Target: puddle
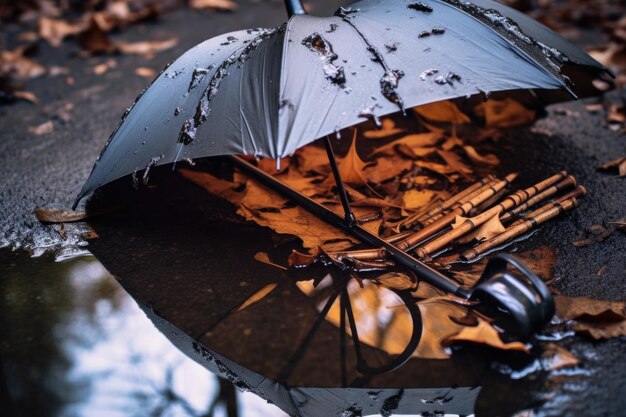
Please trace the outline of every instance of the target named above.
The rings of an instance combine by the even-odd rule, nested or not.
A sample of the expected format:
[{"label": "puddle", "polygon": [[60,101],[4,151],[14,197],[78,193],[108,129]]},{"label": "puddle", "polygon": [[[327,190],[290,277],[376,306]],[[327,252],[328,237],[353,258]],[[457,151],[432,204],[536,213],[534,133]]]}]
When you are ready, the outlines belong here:
[{"label": "puddle", "polygon": [[[134,301],[94,257],[88,256],[55,263],[49,255],[34,259],[25,253],[4,251],[0,252],[0,263],[7,266],[0,281],[3,314],[0,320],[1,342],[2,381],[8,392],[2,406],[18,415],[41,416],[117,416],[142,415],[203,416],[211,407],[215,407],[215,416],[285,416],[283,412],[252,394],[235,392],[230,384],[221,384],[214,375],[179,351],[152,323]],[[227,414],[227,407],[238,408],[238,414]]]}]

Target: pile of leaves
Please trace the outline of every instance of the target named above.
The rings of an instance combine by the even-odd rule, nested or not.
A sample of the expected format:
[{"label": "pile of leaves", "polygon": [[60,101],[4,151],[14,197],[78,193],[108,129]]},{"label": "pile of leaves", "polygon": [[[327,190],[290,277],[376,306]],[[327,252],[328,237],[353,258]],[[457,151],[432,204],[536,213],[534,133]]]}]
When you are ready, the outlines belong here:
[{"label": "pile of leaves", "polygon": [[[36,95],[24,89],[24,81],[43,76],[67,75],[70,69],[54,66],[46,67],[36,60],[37,52],[42,42],[58,49],[65,40],[76,41],[82,50],[81,55],[86,57],[95,54],[112,54],[141,55],[149,58],[158,53],[173,47],[179,42],[175,36],[165,39],[130,42],[117,39],[112,35],[138,23],[157,20],[162,14],[187,3],[180,0],[157,1],[151,0],[109,0],[77,2],[42,0],[2,2],[0,6],[0,19],[6,24],[17,22],[20,30],[17,36],[18,46],[11,49],[0,49],[0,103],[11,103],[18,100],[37,101]],[[230,0],[189,0],[188,6],[195,9],[204,9],[208,8],[233,11],[237,5]],[[93,73],[100,74],[115,66],[115,61],[111,59],[95,67]],[[150,78],[154,77],[155,72],[144,68],[138,70],[138,75]]]},{"label": "pile of leaves", "polygon": [[[180,169],[182,176],[234,204],[240,216],[259,225],[269,227],[277,233],[300,237],[305,252],[294,252],[285,268],[300,268],[321,262],[331,267],[330,271],[349,271],[351,278],[347,287],[355,309],[355,321],[384,317],[385,325],[371,327],[372,334],[359,332],[361,341],[394,354],[400,353],[412,330],[406,310],[385,303],[389,290],[410,291],[423,316],[424,332],[414,356],[428,358],[444,358],[450,356],[448,346],[463,342],[481,343],[498,349],[528,352],[531,346],[515,341],[505,340],[490,319],[473,310],[467,301],[445,293],[398,268],[377,249],[363,248],[356,239],[334,228],[285,198],[236,170],[231,175],[220,178],[198,170]],[[354,212],[362,227],[384,238],[403,233],[403,222],[429,210],[481,179],[495,181],[489,174],[497,171],[500,161],[496,154],[482,152],[493,139],[494,128],[534,120],[534,112],[511,100],[501,101],[490,100],[473,109],[469,117],[452,102],[443,102],[416,108],[413,113],[420,125],[427,127],[420,133],[411,133],[392,118],[382,119],[382,129],[371,128],[353,132],[349,147],[339,162],[339,170],[345,182]],[[342,215],[343,211],[330,170],[325,149],[314,143],[300,149],[290,158],[282,160],[278,172],[274,159],[249,160],[298,191]],[[485,259],[471,264],[457,263],[458,255],[427,259],[464,285],[473,286],[484,268]],[[548,282],[556,255],[548,247],[517,254]],[[316,297],[329,285],[321,279],[298,279],[297,285],[307,296]],[[496,220],[473,236],[473,243],[503,233]],[[574,328],[596,337],[612,337],[618,333],[612,323],[610,332],[589,333],[587,327],[570,322]],[[583,306],[563,314],[563,320],[577,320],[588,315],[588,310]],[[326,319],[340,325],[339,301],[335,301]],[[464,125],[478,118],[483,126],[465,137]],[[244,306],[259,301],[277,286],[273,284],[253,296]],[[501,201],[503,193],[493,197],[479,212]],[[266,254],[259,254],[256,260],[276,266]],[[361,256],[378,250],[377,258]],[[594,308],[601,310],[604,303],[593,301]],[[566,304],[572,300],[559,298],[558,302]],[[608,317],[600,313],[600,321]]]}]

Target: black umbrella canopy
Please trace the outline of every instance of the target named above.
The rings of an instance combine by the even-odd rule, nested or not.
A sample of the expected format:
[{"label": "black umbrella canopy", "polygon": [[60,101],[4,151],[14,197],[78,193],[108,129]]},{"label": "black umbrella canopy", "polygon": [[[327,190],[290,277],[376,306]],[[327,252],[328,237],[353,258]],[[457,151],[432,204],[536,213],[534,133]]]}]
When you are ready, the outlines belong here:
[{"label": "black umbrella canopy", "polygon": [[304,15],[299,2],[287,0],[288,8],[293,15],[285,25],[272,29],[250,29],[222,35],[206,41],[188,51],[165,69],[127,112],[105,146],[80,194],[79,199],[105,184],[129,174],[188,158],[233,154],[244,154],[280,158],[319,138],[364,121],[427,103],[482,93],[533,90],[544,103],[592,93],[591,81],[607,70],[579,49],[536,21],[492,0],[465,2],[454,0],[393,1],[362,0],[328,18]]}]

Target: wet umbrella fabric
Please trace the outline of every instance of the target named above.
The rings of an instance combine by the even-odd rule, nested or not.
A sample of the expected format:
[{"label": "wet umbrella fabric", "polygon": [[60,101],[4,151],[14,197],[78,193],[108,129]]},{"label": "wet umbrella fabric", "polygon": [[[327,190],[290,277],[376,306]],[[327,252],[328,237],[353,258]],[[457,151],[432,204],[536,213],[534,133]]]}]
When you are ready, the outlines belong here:
[{"label": "wet umbrella fabric", "polygon": [[471,3],[452,0],[394,1],[363,0],[329,18],[295,15],[281,28],[243,30],[212,38],[191,49],[166,68],[127,112],[105,146],[80,194],[79,199],[109,182],[132,173],[188,158],[233,154],[244,154],[280,158],[321,137],[364,121],[426,103],[489,92],[532,89],[546,100],[560,100],[570,95],[586,95],[592,79],[607,71],[582,51],[535,21],[518,12],[490,0],[482,0]]}]

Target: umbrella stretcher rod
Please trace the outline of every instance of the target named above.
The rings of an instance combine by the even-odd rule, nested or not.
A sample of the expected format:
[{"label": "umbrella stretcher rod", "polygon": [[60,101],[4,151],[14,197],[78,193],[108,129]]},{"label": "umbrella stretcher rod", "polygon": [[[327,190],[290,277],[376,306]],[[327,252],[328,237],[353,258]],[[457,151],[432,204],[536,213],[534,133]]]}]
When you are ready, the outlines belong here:
[{"label": "umbrella stretcher rod", "polygon": [[[245,160],[237,156],[228,156],[235,166],[267,186],[291,199],[305,209],[329,224],[340,229],[362,241],[376,247],[384,248],[389,256],[403,266],[416,273],[421,280],[436,286],[442,290],[464,298],[470,298],[470,291],[460,286],[449,278],[410,255],[361,227],[353,219],[343,184],[337,173],[333,170],[346,215],[345,218],[310,198],[297,191]],[[327,148],[329,155],[332,155],[332,148]],[[335,158],[331,157],[331,167]]]}]

